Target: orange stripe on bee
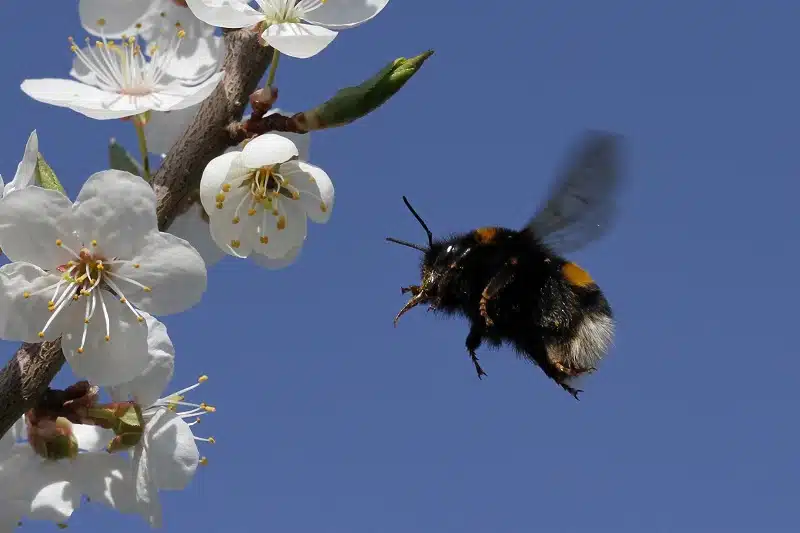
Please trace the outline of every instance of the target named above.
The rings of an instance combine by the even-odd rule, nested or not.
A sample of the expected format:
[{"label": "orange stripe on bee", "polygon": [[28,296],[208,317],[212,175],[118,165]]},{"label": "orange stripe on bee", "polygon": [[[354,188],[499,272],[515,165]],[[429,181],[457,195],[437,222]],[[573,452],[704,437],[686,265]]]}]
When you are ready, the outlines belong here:
[{"label": "orange stripe on bee", "polygon": [[474,231],[474,236],[475,240],[479,243],[484,244],[490,243],[494,241],[499,233],[499,228],[495,227],[483,227],[485,228],[480,228]]},{"label": "orange stripe on bee", "polygon": [[586,287],[594,284],[595,283],[590,274],[576,264],[571,262],[567,262],[562,266],[561,270],[564,277],[571,285],[579,287]]}]

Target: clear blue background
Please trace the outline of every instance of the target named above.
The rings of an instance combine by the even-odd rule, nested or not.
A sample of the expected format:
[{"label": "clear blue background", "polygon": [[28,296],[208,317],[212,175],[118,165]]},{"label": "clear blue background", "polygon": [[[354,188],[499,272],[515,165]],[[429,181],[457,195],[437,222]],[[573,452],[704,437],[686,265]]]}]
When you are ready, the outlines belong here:
[{"label": "clear blue background", "polygon": [[[327,50],[311,60],[283,60],[277,76],[282,108],[299,111],[372,74],[388,60],[433,48],[437,52],[400,94],[372,116],[346,128],[313,135],[312,160],[327,170],[336,184],[336,207],[329,225],[312,225],[301,261],[287,270],[272,273],[230,257],[210,270],[210,286],[200,307],[165,320],[178,352],[175,389],[206,373],[212,378],[194,397],[219,406],[197,429],[218,441],[200,448],[210,461],[185,492],[164,494],[165,531],[323,533],[602,531],[795,531],[799,472],[797,422],[797,195],[800,190],[800,76],[798,66],[800,3],[774,0],[490,2],[394,1],[371,23],[341,34]],[[620,199],[622,213],[615,233],[574,256],[605,289],[619,320],[615,347],[597,374],[584,381],[583,401],[575,401],[509,350],[479,353],[489,378],[479,382],[463,347],[467,324],[414,311],[394,330],[391,319],[405,301],[398,288],[417,280],[417,253],[382,241],[387,234],[422,242],[423,234],[400,200],[406,193],[439,235],[489,224],[519,227],[539,205],[568,147],[585,127],[617,130],[628,138],[630,180]],[[28,99],[17,87],[24,78],[67,76],[71,59],[66,36],[81,37],[75,2],[3,2],[0,21],[4,41],[0,170],[10,180],[31,129],[38,129],[42,151],[74,197],[87,175],[106,168],[105,146],[112,135],[136,148],[129,123],[96,121]],[[75,513],[69,529],[80,531],[145,531],[145,522],[89,505]],[[24,531],[53,531],[29,524]],[[9,357],[17,343],[3,343]]]}]

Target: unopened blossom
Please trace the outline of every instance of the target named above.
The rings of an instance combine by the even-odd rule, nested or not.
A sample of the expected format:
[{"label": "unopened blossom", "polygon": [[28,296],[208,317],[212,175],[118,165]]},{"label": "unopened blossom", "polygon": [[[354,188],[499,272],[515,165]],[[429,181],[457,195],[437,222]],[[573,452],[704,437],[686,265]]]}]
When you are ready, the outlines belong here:
[{"label": "unopened blossom", "polygon": [[[183,490],[192,478],[199,464],[205,464],[206,459],[200,457],[196,442],[215,443],[214,437],[204,438],[193,435],[192,427],[199,422],[199,416],[216,411],[214,407],[204,403],[197,404],[185,401],[185,395],[207,380],[207,376],[201,376],[195,384],[164,397],[155,399],[149,404],[142,402],[142,413],[145,425],[141,440],[131,452],[132,477],[136,480],[136,500],[139,512],[156,528],[161,525],[161,509],[158,494],[159,490]],[[162,342],[162,356],[160,363],[148,368],[137,381],[109,390],[114,401],[133,399],[138,402],[151,398],[154,391],[165,386],[169,378],[164,366],[171,348]],[[169,339],[163,334],[162,339]]]},{"label": "unopened blossom", "polygon": [[167,315],[188,309],[199,301],[206,287],[206,271],[202,258],[186,241],[158,230],[155,210],[156,200],[154,192],[141,178],[124,171],[108,170],[91,175],[83,186],[74,204],[61,193],[37,187],[14,191],[0,201],[0,239],[4,252],[13,262],[0,267],[0,338],[30,342],[62,338],[62,349],[74,372],[99,386],[119,384],[131,380],[147,366],[147,329],[142,311],[158,315]]},{"label": "unopened blossom", "polygon": [[38,154],[38,138],[36,130],[32,131],[26,143],[22,159],[18,164],[16,172],[13,179],[7,185],[0,174],[0,188],[3,196],[15,190],[24,188],[30,185],[36,184],[36,169]]},{"label": "unopened blossom", "polygon": [[297,58],[307,58],[317,54],[330,44],[337,35],[337,30],[348,29],[359,25],[376,16],[388,4],[387,0],[257,0],[258,10],[245,3],[226,0],[187,0],[187,4],[198,18],[209,24],[225,28],[244,28],[258,25],[262,38],[266,43],[282,53]]},{"label": "unopened blossom", "polygon": [[28,436],[18,432],[15,442],[0,463],[0,511],[0,528],[5,518],[44,520],[64,524],[80,505],[83,496],[87,496],[93,501],[103,503],[122,512],[134,512],[135,506],[133,480],[124,457],[107,453],[102,449],[112,433],[99,427],[72,423],[60,418],[55,425],[68,433],[76,444],[75,452],[61,457],[44,457],[32,446]]},{"label": "unopened blossom", "polygon": [[307,217],[318,223],[328,222],[335,202],[333,185],[325,170],[298,159],[299,149],[290,139],[276,134],[264,134],[247,143],[243,150],[226,153],[212,160],[205,169],[200,184],[201,201],[210,218],[211,237],[226,253],[241,258],[263,256],[269,259],[285,259],[289,253],[303,245],[307,231]]},{"label": "unopened blossom", "polygon": [[77,56],[70,74],[76,80],[62,79],[28,79],[21,84],[21,89],[32,98],[45,103],[68,108],[95,119],[111,119],[133,116],[149,111],[165,111],[182,109],[203,101],[216,87],[224,74],[211,68],[206,71],[207,78],[180,79],[170,73],[170,64],[177,59],[178,51],[187,32],[179,27],[170,38],[143,47],[137,37],[130,37],[117,42],[104,37],[92,43],[87,37],[86,47],[80,48],[70,37],[71,49]]}]

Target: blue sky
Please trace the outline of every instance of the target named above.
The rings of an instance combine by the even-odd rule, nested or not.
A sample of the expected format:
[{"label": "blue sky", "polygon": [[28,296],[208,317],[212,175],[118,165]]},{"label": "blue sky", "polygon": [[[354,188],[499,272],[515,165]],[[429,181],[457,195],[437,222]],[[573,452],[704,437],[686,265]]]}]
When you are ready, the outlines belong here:
[{"label": "blue sky", "polygon": [[[230,257],[210,270],[209,289],[197,309],[164,319],[177,350],[175,389],[209,374],[197,397],[219,407],[198,429],[218,442],[200,450],[210,461],[186,491],[164,495],[166,531],[318,533],[496,533],[583,531],[794,531],[800,468],[795,391],[800,364],[794,339],[797,312],[795,279],[800,127],[799,4],[786,1],[677,1],[448,2],[394,1],[370,24],[341,34],[327,50],[311,60],[282,60],[277,77],[282,108],[299,111],[372,74],[388,60],[433,49],[437,52],[401,93],[376,113],[353,125],[313,136],[312,161],[326,169],[336,185],[336,206],[330,224],[311,226],[301,261],[287,270],[271,273]],[[386,235],[421,241],[424,235],[400,202],[407,194],[437,235],[485,225],[520,226],[540,204],[568,147],[584,128],[611,129],[627,136],[629,181],[620,198],[621,216],[613,234],[571,257],[589,270],[605,291],[618,319],[616,345],[597,373],[585,381],[582,402],[576,402],[508,349],[478,352],[489,378],[478,381],[463,347],[468,325],[414,310],[394,330],[391,319],[405,301],[398,288],[417,280],[417,253],[382,241]],[[74,198],[86,176],[105,168],[109,136],[135,148],[131,124],[96,121],[28,99],[17,87],[24,78],[67,76],[71,59],[66,36],[82,37],[75,2],[49,2],[46,15],[28,2],[5,2],[0,11],[4,40],[0,173],[12,177],[30,130],[37,128],[42,151]],[[123,533],[146,530],[144,521],[88,505],[73,516],[69,529]],[[4,342],[3,359],[18,345]],[[58,384],[74,379],[65,369]],[[29,524],[24,531],[53,531]]]}]

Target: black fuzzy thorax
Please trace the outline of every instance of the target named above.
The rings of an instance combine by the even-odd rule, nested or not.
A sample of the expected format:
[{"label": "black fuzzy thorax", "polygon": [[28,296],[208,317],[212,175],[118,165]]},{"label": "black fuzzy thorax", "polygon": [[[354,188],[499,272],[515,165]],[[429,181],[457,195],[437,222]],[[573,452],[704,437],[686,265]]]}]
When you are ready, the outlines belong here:
[{"label": "black fuzzy thorax", "polygon": [[[505,228],[499,228],[497,235],[488,242],[480,240],[476,232],[457,235],[434,243],[424,256],[421,267],[423,279],[433,271],[436,286],[433,310],[448,315],[462,315],[468,318],[473,328],[482,328],[481,334],[491,345],[498,346],[503,342],[508,342],[520,353],[540,365],[550,377],[562,379],[546,362],[546,345],[567,343],[574,335],[583,317],[591,313],[601,313],[611,317],[611,309],[600,289],[594,284],[588,287],[577,287],[569,283],[562,273],[562,268],[567,261],[552,252],[529,234]],[[481,295],[491,279],[511,257],[518,261],[516,277],[493,299],[488,302],[487,310],[495,323],[487,327],[480,312]],[[455,267],[450,269],[453,258],[468,247],[473,250]],[[449,246],[455,252],[447,253]]]}]

